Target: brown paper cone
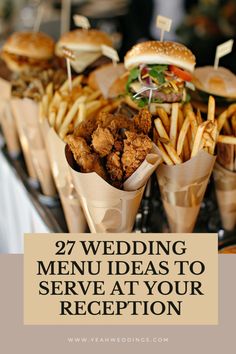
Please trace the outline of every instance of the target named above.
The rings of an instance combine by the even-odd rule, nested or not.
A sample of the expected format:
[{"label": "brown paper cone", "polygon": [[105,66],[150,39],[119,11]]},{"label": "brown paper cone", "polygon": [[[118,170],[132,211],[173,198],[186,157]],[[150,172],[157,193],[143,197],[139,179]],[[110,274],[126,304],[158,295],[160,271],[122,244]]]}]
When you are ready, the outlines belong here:
[{"label": "brown paper cone", "polygon": [[117,189],[108,184],[108,183],[95,173],[81,173],[74,170],[74,161],[72,153],[66,148],[66,158],[71,168],[75,189],[80,196],[83,209],[91,232],[95,233],[118,232],[123,233],[132,231],[136,215],[141,201],[145,186],[135,191],[125,191]]},{"label": "brown paper cone", "polygon": [[218,143],[217,146],[217,162],[227,170],[233,171],[235,166],[235,145],[230,144]]},{"label": "brown paper cone", "polygon": [[10,105],[11,90],[11,86],[10,82],[0,78],[0,121],[8,150],[11,156],[17,156],[20,152],[20,146],[15,122],[12,113]]},{"label": "brown paper cone", "polygon": [[0,114],[0,120],[4,137],[6,142],[7,147],[9,154],[13,157],[19,155],[20,151],[20,144],[17,131],[15,121],[12,112],[9,100],[5,100],[4,102],[1,102],[2,106],[3,106]]},{"label": "brown paper cone", "polygon": [[236,224],[236,173],[229,171],[223,167],[217,162],[215,164],[213,173],[215,182],[216,194],[219,208],[222,222],[224,229],[230,231],[234,229]]},{"label": "brown paper cone", "polygon": [[39,180],[43,193],[48,196],[53,196],[56,194],[56,190],[54,182],[52,176],[46,148],[43,140],[39,123],[39,111],[38,104],[32,100],[26,98],[22,99],[12,98],[12,105],[17,124],[19,134],[22,147],[28,170],[30,176]]},{"label": "brown paper cone", "polygon": [[83,211],[81,205],[79,197],[75,190],[71,174],[70,169],[65,158],[65,143],[59,138],[54,129],[50,127],[47,120],[45,119],[42,124],[47,149],[52,172],[57,189],[60,196],[61,201],[69,232],[74,233],[79,233],[87,231],[87,226]]},{"label": "brown paper cone", "polygon": [[30,144],[29,133],[33,132],[32,124],[33,126],[32,120],[29,116],[25,110],[24,100],[16,98],[12,98],[11,101],[11,105],[15,120],[17,128],[18,134],[26,165],[28,173],[31,178],[36,180],[37,176],[33,162],[32,156],[30,152]]},{"label": "brown paper cone", "polygon": [[205,192],[215,161],[215,157],[203,151],[200,151],[197,156],[182,164],[172,166],[162,165],[158,167],[156,172],[164,207],[167,217],[171,232],[188,233],[193,231],[199,211]]}]

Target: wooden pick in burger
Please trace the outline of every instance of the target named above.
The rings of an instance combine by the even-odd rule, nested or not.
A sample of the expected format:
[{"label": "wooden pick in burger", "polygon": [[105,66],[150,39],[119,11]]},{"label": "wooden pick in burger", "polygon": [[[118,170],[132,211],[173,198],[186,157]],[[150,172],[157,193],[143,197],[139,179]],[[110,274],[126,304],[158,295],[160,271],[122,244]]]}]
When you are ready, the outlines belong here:
[{"label": "wooden pick in burger", "polygon": [[42,4],[38,6],[35,20],[33,28],[33,32],[39,32],[39,31],[41,24],[42,20],[45,10],[45,5],[43,2]]},{"label": "wooden pick in burger", "polygon": [[77,27],[81,27],[83,29],[88,30],[91,26],[89,21],[87,17],[80,15],[74,15],[73,17],[74,23]]},{"label": "wooden pick in burger", "polygon": [[74,61],[76,59],[73,51],[65,47],[63,47],[63,54],[66,59],[67,69],[68,80],[68,84],[70,92],[72,91],[72,83],[71,66],[71,60]]},{"label": "wooden pick in burger", "polygon": [[164,39],[164,33],[165,31],[169,32],[171,28],[172,23],[172,19],[159,15],[158,15],[156,19],[156,27],[160,29],[161,29],[160,41],[163,41]]},{"label": "wooden pick in burger", "polygon": [[216,51],[214,63],[214,69],[217,70],[219,65],[219,59],[224,56],[228,54],[232,51],[234,40],[232,39],[229,40],[221,44],[216,47]]}]

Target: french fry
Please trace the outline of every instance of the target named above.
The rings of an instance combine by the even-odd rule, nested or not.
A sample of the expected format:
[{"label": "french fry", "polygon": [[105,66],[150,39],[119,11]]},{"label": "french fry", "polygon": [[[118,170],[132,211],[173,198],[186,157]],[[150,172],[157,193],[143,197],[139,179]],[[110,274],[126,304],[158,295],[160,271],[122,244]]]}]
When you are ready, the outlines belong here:
[{"label": "french fry", "polygon": [[210,136],[214,139],[211,142],[210,147],[209,145],[208,152],[213,155],[214,155],[215,148],[217,139],[218,137],[218,133],[217,124],[215,124],[212,130],[212,135]]},{"label": "french fry", "polygon": [[232,104],[228,107],[227,112],[227,118],[231,117],[236,111],[236,104],[234,104],[236,103]]},{"label": "french fry", "polygon": [[61,93],[65,91],[68,91],[69,85],[69,80],[67,79],[62,85],[59,90],[60,94]]},{"label": "french fry", "polygon": [[102,101],[101,109],[99,109],[98,113],[103,112],[110,113],[115,111],[120,105],[120,104],[122,101],[122,99],[117,99],[111,102],[110,103],[107,99],[101,98],[100,99],[101,103]]},{"label": "french fry", "polygon": [[163,146],[160,141],[157,140],[157,145],[162,158],[167,165],[174,165],[173,161],[171,159],[167,153],[166,152]]},{"label": "french fry", "polygon": [[42,122],[45,116],[44,111],[43,104],[42,100],[40,103],[39,101],[39,121]]},{"label": "french fry", "polygon": [[105,105],[105,106],[101,108],[100,112],[104,112],[109,113],[115,110],[114,109],[114,108],[112,104],[111,103],[107,105]]},{"label": "french fry", "polygon": [[85,103],[86,113],[86,118],[90,115],[97,111],[102,105],[102,102],[99,100],[95,100],[90,102]]},{"label": "french fry", "polygon": [[207,120],[210,121],[214,122],[215,118],[215,100],[212,95],[211,97],[210,95],[208,102],[208,107]]},{"label": "french fry", "polygon": [[197,154],[200,150],[201,149],[202,137],[207,124],[208,124],[208,121],[205,121],[207,122],[203,122],[200,126],[199,125],[197,131],[193,145],[192,151],[191,154],[191,158],[197,155]]},{"label": "french fry", "polygon": [[74,128],[76,128],[79,124],[80,123],[84,120],[85,120],[86,116],[86,111],[85,102],[84,104],[83,102],[79,104],[78,112],[76,120],[74,124]]},{"label": "french fry", "polygon": [[[72,80],[72,88],[77,87],[75,86],[79,86],[83,79],[83,75],[80,75],[78,76]],[[59,91],[61,93],[69,90],[69,80],[67,79],[60,88]]]},{"label": "french fry", "polygon": [[164,143],[164,146],[169,155],[169,156],[174,163],[177,164],[181,164],[183,162],[181,158],[178,155],[176,151],[173,147],[169,141],[168,143]]},{"label": "french fry", "polygon": [[[194,139],[192,133],[193,132],[189,129],[187,133],[187,138],[190,150],[192,150]],[[191,127],[191,123],[190,121],[190,125]]]},{"label": "french fry", "polygon": [[42,106],[42,113],[45,118],[48,114],[49,102],[49,96],[45,94],[43,97],[41,102]]},{"label": "french fry", "polygon": [[83,87],[83,94],[88,95],[92,94],[94,91],[91,87],[87,86]]},{"label": "french fry", "polygon": [[190,159],[191,153],[189,146],[188,135],[189,134],[186,134],[184,143],[183,152],[183,157],[184,161],[186,161]]},{"label": "french fry", "polygon": [[170,140],[168,135],[162,122],[160,118],[156,118],[154,121],[155,126],[158,133],[161,138],[163,138],[167,139],[168,142]]},{"label": "french fry", "polygon": [[190,122],[189,117],[185,117],[187,118],[185,119],[179,134],[177,145],[177,154],[180,156],[182,152],[184,145],[184,144],[188,130],[190,126]]},{"label": "french fry", "polygon": [[214,141],[214,140],[212,136],[209,132],[206,131],[206,128],[203,134],[203,139],[204,139],[206,143],[204,144],[207,146],[211,146],[212,143],[213,145]]},{"label": "french fry", "polygon": [[77,87],[75,86],[79,86],[83,79],[83,75],[80,75],[78,76],[72,80],[72,88]]},{"label": "french fry", "polygon": [[173,147],[176,148],[177,137],[178,121],[178,110],[179,106],[178,103],[173,103],[172,106],[171,118],[170,125],[170,140],[172,144]]},{"label": "french fry", "polygon": [[68,107],[68,103],[66,101],[62,101],[59,106],[59,107],[55,121],[55,127],[56,131],[58,131],[62,123],[64,117],[66,113],[66,111]]},{"label": "french fry", "polygon": [[179,106],[178,113],[178,131],[179,133],[181,129],[184,121],[184,116],[181,108]]},{"label": "french fry", "polygon": [[218,144],[219,143],[222,143],[236,145],[236,137],[224,135],[219,135],[217,139]]},{"label": "french fry", "polygon": [[49,114],[49,122],[50,126],[54,127],[55,122],[56,118],[56,112],[55,111],[51,111]]},{"label": "french fry", "polygon": [[200,110],[198,107],[196,116],[197,124],[200,125],[203,121]]},{"label": "french fry", "polygon": [[170,120],[167,113],[166,112],[163,108],[157,108],[157,113],[161,120],[164,126],[167,133],[169,133],[170,129]]},{"label": "french fry", "polygon": [[86,100],[86,102],[90,102],[97,99],[100,95],[101,97],[101,93],[98,89],[97,91],[95,91],[88,96]]},{"label": "french fry", "polygon": [[52,99],[53,97],[53,83],[51,82],[47,85],[46,90],[46,94],[48,98],[49,103]]},{"label": "french fry", "polygon": [[232,127],[233,135],[236,136],[236,113],[234,113],[233,117],[232,115],[231,123]]},{"label": "french fry", "polygon": [[64,139],[65,136],[69,130],[69,125],[72,121],[78,110],[79,104],[85,101],[86,100],[86,96],[80,96],[74,103],[67,114],[59,130],[59,134],[62,139]]},{"label": "french fry", "polygon": [[157,130],[154,128],[153,129],[153,140],[155,144],[157,144],[158,138]]},{"label": "french fry", "polygon": [[188,137],[191,147],[194,141],[198,126],[195,114],[194,115],[193,109],[190,103],[187,103],[184,108],[185,113],[186,117],[188,116],[190,121],[191,129],[191,136],[189,131],[188,135]]},{"label": "french fry", "polygon": [[62,99],[60,94],[57,90],[57,93],[56,91],[51,102],[49,106],[49,115],[50,117],[50,113],[54,111],[54,112],[57,111],[57,110]]},{"label": "french fry", "polygon": [[217,120],[218,129],[219,133],[220,133],[224,125],[226,120],[227,120],[228,114],[227,110],[225,110],[225,111],[221,113]]}]

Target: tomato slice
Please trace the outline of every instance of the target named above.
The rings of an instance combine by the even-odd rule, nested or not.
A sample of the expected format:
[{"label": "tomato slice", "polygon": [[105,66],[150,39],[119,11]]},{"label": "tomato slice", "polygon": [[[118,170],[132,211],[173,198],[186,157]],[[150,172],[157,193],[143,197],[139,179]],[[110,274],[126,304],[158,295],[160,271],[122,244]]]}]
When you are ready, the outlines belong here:
[{"label": "tomato slice", "polygon": [[169,65],[169,70],[174,73],[174,74],[180,78],[185,81],[192,81],[192,75],[186,71],[177,67],[173,65]]}]

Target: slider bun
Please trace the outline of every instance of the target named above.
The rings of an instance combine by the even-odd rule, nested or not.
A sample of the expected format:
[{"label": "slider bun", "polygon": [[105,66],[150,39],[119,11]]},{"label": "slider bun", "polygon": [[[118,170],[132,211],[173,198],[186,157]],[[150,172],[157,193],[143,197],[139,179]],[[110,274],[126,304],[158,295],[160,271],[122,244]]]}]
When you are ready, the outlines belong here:
[{"label": "slider bun", "polygon": [[196,61],[195,57],[191,51],[187,47],[182,44],[174,42],[169,42],[151,41],[147,41],[135,45],[126,53],[124,61],[125,67],[129,70],[141,64],[162,64],[175,65],[181,68],[191,72],[193,72]]},{"label": "slider bun", "polygon": [[112,43],[111,38],[104,32],[98,30],[92,29],[87,30],[81,29],[76,29],[78,30],[71,31],[64,34],[59,40],[56,46],[56,53],[59,57],[63,55],[62,50],[63,47],[66,47],[72,50],[82,51],[95,52],[101,51],[101,45],[106,45],[111,47]]},{"label": "slider bun", "polygon": [[52,38],[45,34],[40,32],[15,32],[8,38],[3,47],[3,51],[16,55],[20,56],[24,56],[30,58],[40,60],[47,60],[52,58],[54,54],[54,42]]},{"label": "slider bun", "polygon": [[211,94],[228,98],[236,98],[236,76],[229,70],[223,67],[219,67],[216,71],[213,66],[206,66],[204,67],[197,68],[194,72],[193,82],[198,90],[201,90]]}]

